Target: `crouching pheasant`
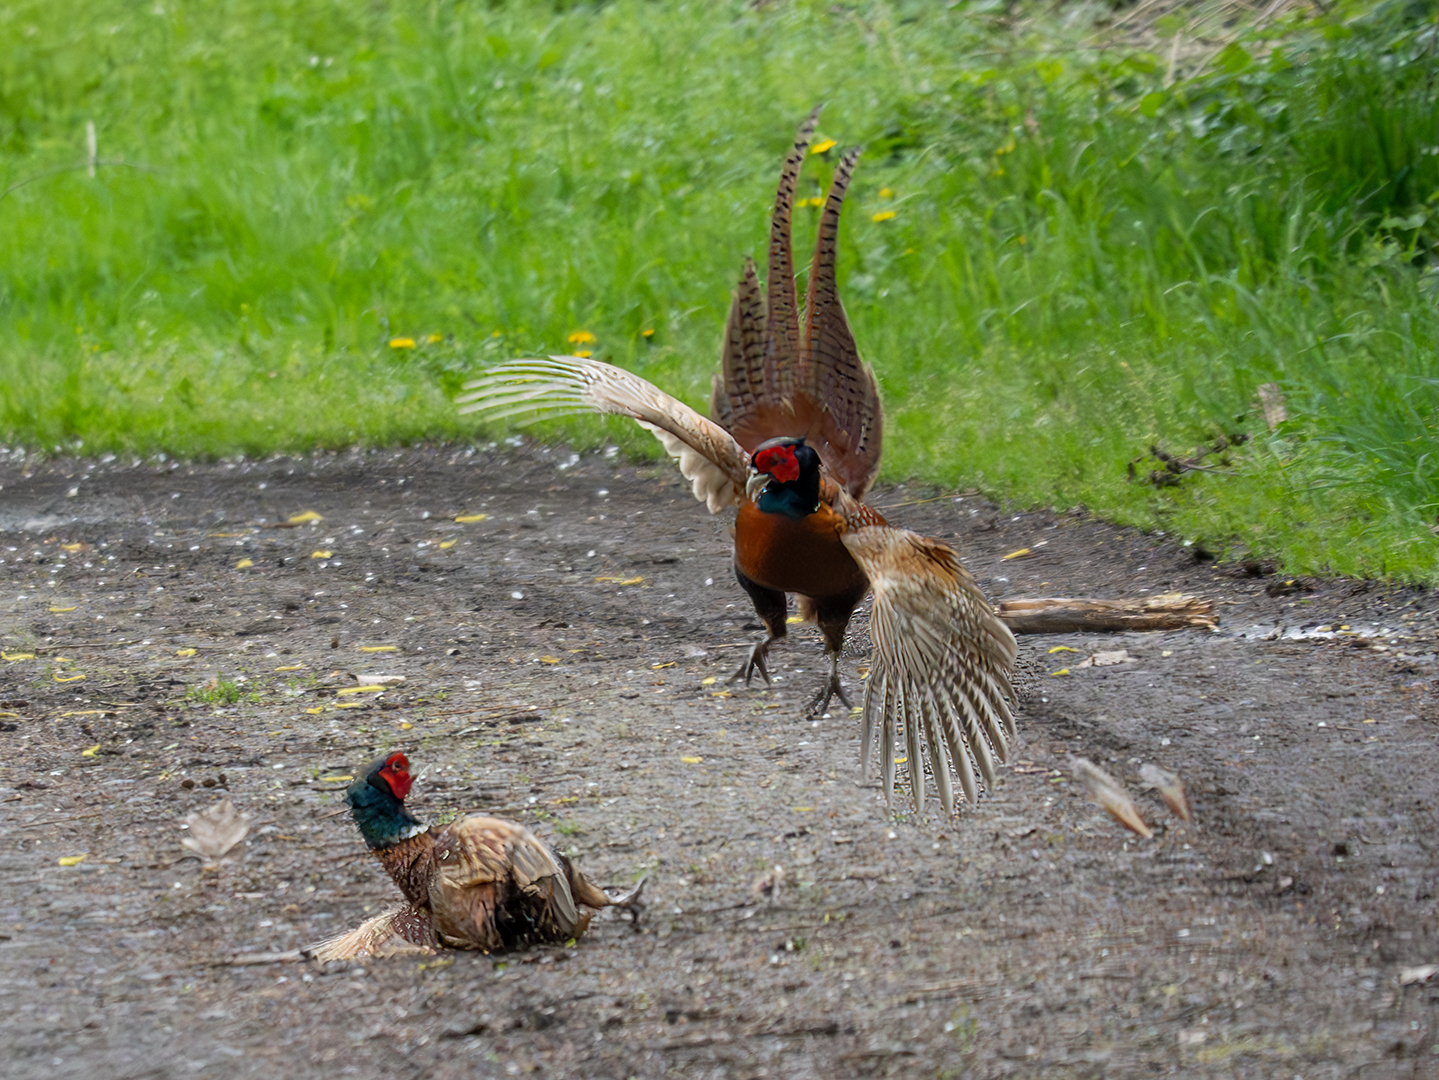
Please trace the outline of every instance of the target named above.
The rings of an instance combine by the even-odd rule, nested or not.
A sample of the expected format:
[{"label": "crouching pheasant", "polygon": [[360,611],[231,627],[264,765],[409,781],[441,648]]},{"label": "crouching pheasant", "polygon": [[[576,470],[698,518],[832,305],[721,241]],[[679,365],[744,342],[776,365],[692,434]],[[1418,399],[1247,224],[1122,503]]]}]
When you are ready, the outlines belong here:
[{"label": "crouching pheasant", "polygon": [[582,936],[595,909],[620,905],[638,916],[643,882],[627,894],[613,899],[572,866],[571,861],[517,823],[472,812],[434,830],[411,814],[403,804],[413,782],[406,756],[396,751],[372,762],[364,776],[349,787],[345,800],[365,840],[405,896],[406,903],[367,921],[354,930],[312,946],[309,955],[321,961],[448,947],[493,952],[535,944],[563,942]]}]

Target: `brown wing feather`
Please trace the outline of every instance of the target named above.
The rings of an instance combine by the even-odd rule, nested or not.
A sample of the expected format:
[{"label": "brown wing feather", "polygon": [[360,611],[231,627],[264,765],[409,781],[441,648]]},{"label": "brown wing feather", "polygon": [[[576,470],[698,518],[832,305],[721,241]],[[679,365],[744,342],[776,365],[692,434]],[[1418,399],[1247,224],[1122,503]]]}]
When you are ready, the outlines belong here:
[{"label": "brown wing feather", "polygon": [[570,892],[566,870],[549,847],[522,825],[473,813],[457,820],[436,835],[436,875],[429,894],[436,929],[446,944],[489,951],[529,941],[563,941],[582,931],[582,922]]},{"label": "brown wing feather", "polygon": [[860,149],[848,151],[837,168],[820,220],[806,299],[804,334],[799,350],[799,389],[817,403],[818,429],[809,433],[809,440],[829,469],[842,479],[848,491],[858,499],[868,490],[878,470],[882,439],[882,410],[873,370],[861,359],[837,289],[836,268],[838,230],[843,201]]},{"label": "brown wing feather", "polygon": [[[874,598],[870,629],[874,653],[863,706],[862,761],[866,775],[877,735],[887,801],[892,799],[896,764],[904,764],[916,812],[923,813],[926,790],[926,765],[947,814],[954,812],[950,773],[957,774],[966,797],[974,799],[976,771],[987,787],[996,781],[995,759],[1006,761],[1015,731],[1009,704],[1018,646],[1008,628],[1000,621],[951,547],[903,529],[868,524],[843,534],[843,542],[870,581]],[[896,735],[902,731],[905,745],[896,746]]]}]

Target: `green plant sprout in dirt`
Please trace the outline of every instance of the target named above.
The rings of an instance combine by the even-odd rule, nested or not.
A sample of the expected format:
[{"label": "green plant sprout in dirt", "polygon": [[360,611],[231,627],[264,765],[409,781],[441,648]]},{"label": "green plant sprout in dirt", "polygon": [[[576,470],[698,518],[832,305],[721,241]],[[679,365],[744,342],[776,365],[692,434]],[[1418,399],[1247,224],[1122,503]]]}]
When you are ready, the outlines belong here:
[{"label": "green plant sprout in dirt", "polygon": [[[222,7],[13,1],[0,9],[0,441],[48,452],[219,455],[476,436],[449,404],[456,386],[486,362],[573,350],[624,365],[696,404],[706,397],[731,291],[745,255],[763,251],[773,169],[800,117],[824,100],[824,123],[803,176],[796,244],[807,247],[820,195],[845,145],[865,144],[841,238],[840,282],[859,343],[879,375],[893,437],[886,472],[1166,530],[1220,553],[1278,557],[1287,568],[1438,580],[1439,457],[1431,452],[1439,393],[1439,82],[1434,9],[1406,3],[1085,5],[724,3],[321,5],[288,0],[238,0]],[[1129,484],[1125,465],[1149,446],[1191,447],[1236,430],[1253,436],[1222,476],[1194,470],[1174,485]],[[631,453],[653,453],[644,436],[579,418],[536,430],[586,448],[613,439]],[[1287,400],[1287,419],[1270,430],[1256,395],[1270,385]]]},{"label": "green plant sprout in dirt", "polygon": [[190,687],[186,693],[186,700],[212,704],[227,705],[243,702],[256,703],[261,699],[258,692],[245,690],[240,684],[235,681],[216,678],[196,687]]}]

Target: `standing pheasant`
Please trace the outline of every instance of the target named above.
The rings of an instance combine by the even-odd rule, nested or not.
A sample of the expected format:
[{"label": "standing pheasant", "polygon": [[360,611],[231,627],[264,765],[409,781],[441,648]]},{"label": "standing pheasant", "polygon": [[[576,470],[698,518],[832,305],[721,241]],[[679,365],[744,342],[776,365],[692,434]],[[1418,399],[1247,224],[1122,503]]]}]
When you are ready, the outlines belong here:
[{"label": "standing pheasant", "polygon": [[470,813],[434,830],[414,817],[403,804],[412,784],[407,757],[397,751],[376,760],[347,791],[347,804],[366,842],[404,894],[407,903],[367,921],[353,931],[313,946],[311,956],[322,961],[406,949],[447,947],[491,952],[539,943],[562,942],[580,937],[587,930],[592,910],[619,904],[637,911],[639,887],[620,899],[611,899],[562,856],[518,823]]},{"label": "standing pheasant", "polygon": [[735,677],[769,676],[765,663],[771,646],[786,635],[786,594],[795,593],[804,619],[818,623],[830,661],[830,674],[811,706],[822,712],[834,695],[849,704],[837,672],[845,631],[855,608],[868,592],[874,595],[870,632],[875,651],[863,703],[862,760],[866,776],[877,741],[887,801],[892,802],[896,765],[903,765],[916,812],[923,813],[929,775],[946,814],[954,813],[952,775],[972,802],[980,780],[990,786],[1016,732],[1010,706],[1017,645],[949,545],[889,525],[882,515],[862,502],[879,468],[883,416],[873,372],[860,357],[837,291],[835,268],[839,215],[859,150],[842,157],[822,210],[801,327],[791,252],[791,215],[796,185],[819,110],[804,123],[783,166],[772,221],[767,282],[762,290],[752,261],[748,260],[731,305],[709,419],[627,371],[601,362],[571,357],[511,361],[466,384],[466,411],[482,409],[499,418],[529,412],[597,411],[628,416],[656,435],[712,513],[736,503],[734,567],[768,633],[750,652]]}]

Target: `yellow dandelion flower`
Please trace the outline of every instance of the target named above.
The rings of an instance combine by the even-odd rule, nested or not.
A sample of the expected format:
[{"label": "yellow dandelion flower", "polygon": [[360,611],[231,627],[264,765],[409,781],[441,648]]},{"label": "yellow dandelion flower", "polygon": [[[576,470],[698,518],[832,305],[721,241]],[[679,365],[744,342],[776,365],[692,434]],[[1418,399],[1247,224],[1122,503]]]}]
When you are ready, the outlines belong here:
[{"label": "yellow dandelion flower", "polygon": [[826,139],[814,145],[811,149],[811,154],[823,154],[834,148],[837,144],[835,139]]},{"label": "yellow dandelion flower", "polygon": [[891,199],[894,194],[893,189],[888,187],[880,189],[879,196],[882,199]]},{"label": "yellow dandelion flower", "polygon": [[442,342],[444,339],[442,334],[438,333],[431,333],[426,339],[428,343],[433,344]]},{"label": "yellow dandelion flower", "polygon": [[656,331],[652,328],[649,328],[642,330],[642,336],[646,338],[652,338]]},{"label": "yellow dandelion flower", "polygon": [[893,219],[897,216],[894,211],[886,210],[872,214],[872,221],[877,222],[881,222]]},{"label": "yellow dandelion flower", "polygon": [[577,344],[588,344],[596,342],[597,338],[593,333],[583,330],[572,333],[567,339],[570,343]]},{"label": "yellow dandelion flower", "polygon": [[583,349],[581,350],[577,350],[572,354],[579,358],[590,358],[592,355],[592,350]]},{"label": "yellow dandelion flower", "polygon": [[391,349],[412,349],[416,348],[416,343],[415,339],[408,337],[397,337],[390,340],[388,344]]},{"label": "yellow dandelion flower", "polygon": [[492,338],[499,338],[503,336],[503,331],[499,329],[495,329],[492,333]]}]

